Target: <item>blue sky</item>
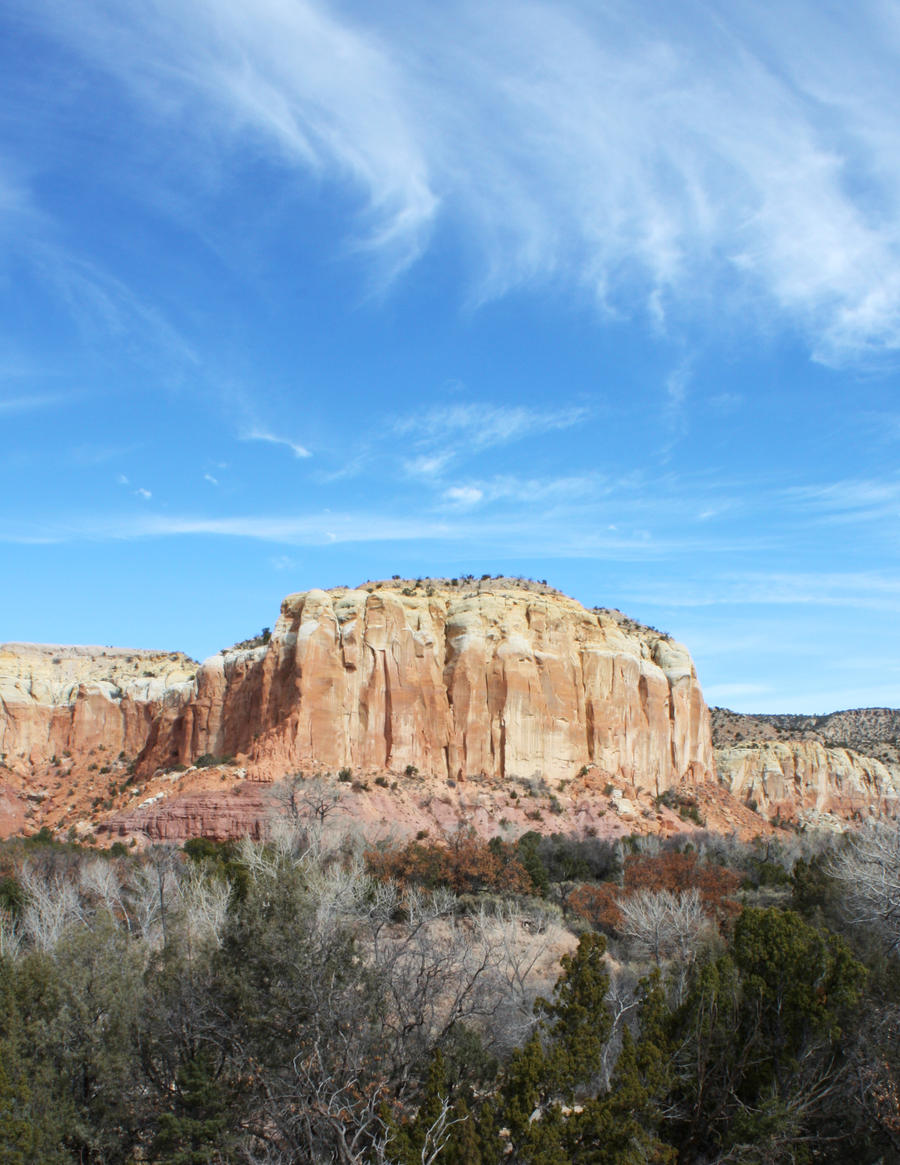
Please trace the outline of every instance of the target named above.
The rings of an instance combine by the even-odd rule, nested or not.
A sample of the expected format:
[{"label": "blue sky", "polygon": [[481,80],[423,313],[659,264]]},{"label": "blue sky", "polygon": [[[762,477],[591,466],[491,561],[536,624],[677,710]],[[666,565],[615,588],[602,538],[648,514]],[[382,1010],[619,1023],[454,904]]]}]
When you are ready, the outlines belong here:
[{"label": "blue sky", "polygon": [[862,705],[900,705],[900,402],[897,397],[900,338],[900,4],[893,2],[585,2],[314,3],[307,0],[8,0],[0,17],[0,360],[2,638],[182,649],[200,658],[273,622],[284,593],[393,575],[511,573],[546,579],[588,605],[611,605],[673,633],[691,648],[709,701],[749,711],[822,711]]}]

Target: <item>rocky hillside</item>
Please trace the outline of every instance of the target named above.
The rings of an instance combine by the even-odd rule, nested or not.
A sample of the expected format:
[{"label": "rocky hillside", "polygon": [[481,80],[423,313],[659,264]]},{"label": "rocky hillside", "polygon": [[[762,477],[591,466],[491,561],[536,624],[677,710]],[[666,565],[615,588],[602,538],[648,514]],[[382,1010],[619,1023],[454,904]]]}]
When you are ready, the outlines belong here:
[{"label": "rocky hillside", "polygon": [[752,714],[737,713],[723,708],[713,707],[710,712],[714,748],[725,748],[741,742],[777,740],[781,741],[796,740],[819,743],[829,747],[852,750],[877,759],[886,764],[900,765],[900,709],[868,708],[839,711],[824,715]]},{"label": "rocky hillside", "polygon": [[0,645],[0,760],[11,772],[36,777],[59,769],[77,775],[108,769],[114,759],[137,756],[145,747],[153,726],[165,707],[179,707],[189,698],[199,664],[180,653],[166,653],[114,648],[7,643]]},{"label": "rocky hillside", "polygon": [[591,611],[558,593],[537,593],[509,579],[459,585],[396,581],[288,596],[268,644],[220,654],[200,667],[191,696],[181,708],[171,704],[156,721],[140,770],[190,761],[203,753],[246,756],[249,771],[270,777],[299,768],[401,773],[410,767],[441,778],[569,778],[589,764],[618,780],[661,792],[686,776],[702,781],[713,772],[708,715],[688,650],[649,628],[624,624],[617,612]]}]

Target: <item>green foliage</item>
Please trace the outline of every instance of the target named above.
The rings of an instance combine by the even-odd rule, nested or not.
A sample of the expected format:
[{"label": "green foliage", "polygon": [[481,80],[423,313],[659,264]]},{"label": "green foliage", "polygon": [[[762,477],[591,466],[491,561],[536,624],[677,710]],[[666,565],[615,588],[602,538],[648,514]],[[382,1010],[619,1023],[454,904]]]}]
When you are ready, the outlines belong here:
[{"label": "green foliage", "polygon": [[12,875],[0,876],[0,910],[4,910],[14,917],[18,916],[25,904],[25,893],[18,879]]},{"label": "green foliage", "polygon": [[[765,1161],[763,1145],[780,1146],[778,1153],[793,1154],[808,1136],[808,1125],[828,1092],[827,1083],[837,1070],[835,1056],[842,1014],[858,1001],[867,975],[839,936],[817,930],[792,911],[746,909],[737,921],[729,952],[700,966],[671,1032],[682,1048],[682,1076],[677,1088],[679,1110],[687,1114],[676,1135],[689,1161],[693,1154],[730,1150],[747,1143],[758,1146]],[[771,1159],[802,1160],[802,1154]]]},{"label": "green foliage", "polygon": [[229,1140],[229,1111],[228,1098],[216,1071],[212,1056],[207,1051],[198,1051],[178,1067],[171,1110],[159,1114],[158,1132],[152,1147],[153,1160],[158,1165],[206,1165],[223,1159],[222,1153],[227,1151]]},{"label": "green foliage", "polygon": [[[557,985],[535,1004],[531,1033],[513,1049],[515,988],[497,1005],[483,986],[502,947],[495,943],[483,968],[475,937],[481,925],[525,938],[526,920],[498,897],[608,867],[608,844],[527,834],[514,846],[461,832],[449,840],[376,850],[417,885],[468,887],[474,919],[441,893],[432,918],[429,894],[406,894],[357,874],[340,850],[322,856],[273,843],[253,851],[203,838],[109,862],[52,841],[0,845],[0,906],[18,919],[10,957],[0,957],[0,1161],[20,1165],[220,1165],[233,1161],[376,1161],[384,1136],[395,1165],[418,1165],[439,1149],[434,1165],[626,1165],[728,1161],[750,1165],[827,1165],[900,1159],[900,991],[895,958],[852,930],[853,952],[822,920],[840,925],[838,891],[822,861],[797,862],[791,881],[794,910],[746,909],[689,965],[644,980],[614,1026],[604,939],[591,931],[561,960]],[[626,858],[622,885],[589,884],[597,909],[636,889],[696,889],[707,912],[723,912],[739,876],[704,855],[665,848],[659,854],[633,853]],[[35,937],[24,912],[26,878],[56,894],[68,922]],[[739,859],[786,868],[785,856],[759,849]],[[464,966],[477,977],[456,997],[453,976]],[[158,889],[168,905],[165,942],[160,932]],[[41,901],[39,885],[27,880],[35,911]]]},{"label": "green foliage", "polygon": [[219,756],[209,753],[204,753],[194,761],[195,767],[200,768],[210,767],[222,765],[232,765],[236,763],[234,755],[225,755]]},{"label": "green foliage", "polygon": [[765,887],[787,887],[791,885],[791,876],[779,862],[768,858],[751,861],[747,873],[747,880],[750,886]]},{"label": "green foliage", "polygon": [[542,1021],[523,1047],[513,1053],[503,1083],[498,1123],[508,1129],[515,1159],[547,1165],[563,1165],[567,1160],[562,1135],[565,1122],[562,1106],[571,1106],[578,1086],[587,1084],[601,1068],[603,1050],[611,1032],[612,1020],[605,1003],[609,980],[604,963],[605,940],[595,933],[585,933],[580,939],[576,951],[561,958],[562,971],[551,1000],[538,999],[534,1008]]},{"label": "green foliage", "polygon": [[800,1051],[810,1036],[821,1034],[838,1035],[837,1019],[841,1009],[856,1002],[866,979],[865,969],[853,958],[845,942],[834,934],[823,934],[808,925],[793,911],[745,909],[736,923],[732,948],[734,961],[742,976],[746,1006],[753,1010],[757,1033],[765,1040],[770,1063],[763,1068],[763,1077],[771,1070],[777,1075],[793,1066]]},{"label": "green foliage", "polygon": [[16,992],[12,964],[0,957],[0,1160],[11,1165],[30,1165],[43,1159],[42,1152],[46,1150],[50,1154],[46,1160],[56,1159],[51,1144],[52,1136],[42,1136],[39,1112],[34,1104],[29,1080],[30,1068],[27,1044],[23,1039],[21,1016]]},{"label": "green foliage", "polygon": [[55,844],[55,839],[52,832],[48,826],[43,826],[36,834],[32,835],[26,839],[27,844],[31,846],[47,846]]},{"label": "green foliage", "polygon": [[657,806],[664,806],[673,810],[684,820],[690,821],[699,826],[704,827],[705,821],[700,814],[699,805],[696,799],[688,794],[672,789],[667,789],[655,798]]},{"label": "green foliage", "polygon": [[394,1128],[390,1146],[390,1158],[398,1165],[419,1165],[424,1160],[428,1160],[428,1154],[439,1148],[444,1138],[446,1119],[444,1106],[449,1097],[449,1089],[443,1055],[440,1049],[435,1049],[429,1062],[423,1097],[414,1118]]},{"label": "green foliage", "polygon": [[261,631],[256,635],[234,644],[232,650],[245,650],[268,644],[271,638],[271,631],[269,627],[263,627]]},{"label": "green foliage", "polygon": [[529,831],[520,836],[516,844],[516,848],[518,859],[530,878],[534,892],[542,896],[546,895],[549,888],[550,879],[545,865],[540,855],[540,849],[541,835],[534,831]]}]

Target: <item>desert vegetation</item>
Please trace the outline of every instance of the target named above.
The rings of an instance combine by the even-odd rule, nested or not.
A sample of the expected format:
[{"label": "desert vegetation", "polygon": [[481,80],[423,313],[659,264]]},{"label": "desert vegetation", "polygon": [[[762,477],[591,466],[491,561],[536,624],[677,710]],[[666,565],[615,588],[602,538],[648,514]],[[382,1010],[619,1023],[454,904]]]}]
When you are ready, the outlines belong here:
[{"label": "desert vegetation", "polygon": [[346,832],[338,791],[294,781],[282,786],[278,818],[266,843],[217,843],[203,839],[138,853],[118,843],[104,854],[53,841],[48,834],[0,846],[0,1160],[12,1163],[368,1163],[465,1165],[672,1162],[880,1162],[900,1161],[900,987],[896,961],[900,938],[900,847],[896,830],[875,826],[843,840],[793,838],[747,845],[710,835],[620,842],[527,834],[513,842],[458,835],[374,846]]}]

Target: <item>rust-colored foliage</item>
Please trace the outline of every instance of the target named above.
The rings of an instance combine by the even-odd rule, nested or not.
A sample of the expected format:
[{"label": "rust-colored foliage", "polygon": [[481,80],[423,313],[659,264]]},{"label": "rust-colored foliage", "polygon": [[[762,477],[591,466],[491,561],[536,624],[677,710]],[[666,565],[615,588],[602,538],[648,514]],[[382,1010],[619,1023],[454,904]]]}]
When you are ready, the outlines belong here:
[{"label": "rust-colored foliage", "polygon": [[659,892],[665,890],[675,893],[697,889],[706,913],[723,925],[729,924],[740,911],[740,906],[734,897],[741,884],[741,875],[725,867],[698,863],[696,855],[691,853],[668,852],[655,856],[635,854],[626,857],[624,864],[623,888],[613,883],[583,884],[569,894],[566,904],[575,914],[605,933],[615,934],[623,920],[618,903],[639,891]]},{"label": "rust-colored foliage", "polygon": [[448,841],[414,840],[397,849],[370,849],[364,854],[369,873],[383,880],[391,879],[402,885],[414,884],[429,888],[447,886],[457,893],[470,893],[483,890],[506,894],[528,894],[533,892],[532,880],[510,845],[502,843],[490,845],[470,832],[458,834]]},{"label": "rust-colored foliage", "polygon": [[706,913],[722,922],[731,919],[741,910],[734,897],[741,884],[741,877],[734,871],[719,865],[699,864],[695,853],[666,852],[655,856],[634,854],[626,857],[624,864],[624,892],[627,896],[639,890],[654,891],[666,890],[673,892],[697,890]]},{"label": "rust-colored foliage", "polygon": [[597,885],[585,884],[579,886],[567,896],[566,905],[579,917],[590,923],[599,930],[608,933],[615,933],[621,924],[622,916],[618,903],[622,895],[621,888],[612,883],[605,882]]}]

